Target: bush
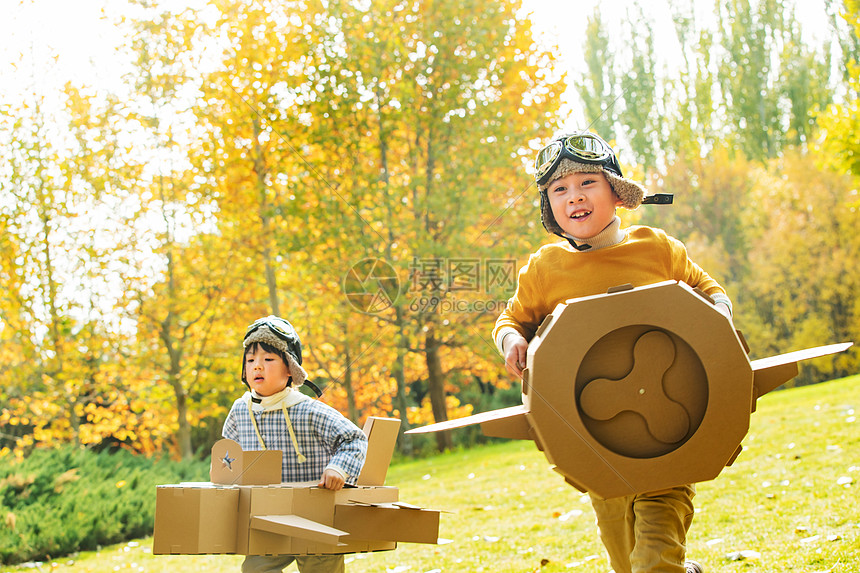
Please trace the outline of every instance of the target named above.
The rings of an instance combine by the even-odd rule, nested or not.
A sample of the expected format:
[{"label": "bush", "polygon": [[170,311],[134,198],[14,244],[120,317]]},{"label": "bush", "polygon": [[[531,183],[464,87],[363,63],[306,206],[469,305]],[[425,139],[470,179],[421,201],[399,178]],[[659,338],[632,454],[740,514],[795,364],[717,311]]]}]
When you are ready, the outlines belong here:
[{"label": "bush", "polygon": [[56,449],[37,449],[23,462],[15,463],[10,458],[0,459],[0,517],[5,523],[0,526],[0,563],[9,564],[33,560],[44,560],[82,550],[93,550],[99,546],[141,537],[152,533],[155,507],[155,486],[160,484],[208,480],[208,464],[200,461],[176,462],[165,459],[150,459],[121,450],[99,453],[69,446]]}]

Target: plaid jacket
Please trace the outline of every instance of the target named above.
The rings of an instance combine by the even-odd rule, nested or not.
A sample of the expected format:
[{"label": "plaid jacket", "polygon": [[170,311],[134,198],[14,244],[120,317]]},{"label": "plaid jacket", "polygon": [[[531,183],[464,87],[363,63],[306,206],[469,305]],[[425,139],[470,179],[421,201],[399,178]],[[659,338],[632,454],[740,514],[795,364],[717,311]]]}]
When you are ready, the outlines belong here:
[{"label": "plaid jacket", "polygon": [[[367,446],[367,437],[359,428],[333,408],[316,400],[308,399],[289,407],[287,412],[295,432],[300,452],[307,458],[305,462],[299,464],[295,448],[291,442],[282,409],[253,413],[267,450],[278,449],[284,452],[282,467],[282,482],[301,482],[318,480],[327,466],[335,466],[348,474],[347,483],[354,484],[364,463]],[[245,451],[262,450],[250,418],[247,401],[244,396],[235,401],[225,421],[222,432],[223,437],[237,441]]]}]

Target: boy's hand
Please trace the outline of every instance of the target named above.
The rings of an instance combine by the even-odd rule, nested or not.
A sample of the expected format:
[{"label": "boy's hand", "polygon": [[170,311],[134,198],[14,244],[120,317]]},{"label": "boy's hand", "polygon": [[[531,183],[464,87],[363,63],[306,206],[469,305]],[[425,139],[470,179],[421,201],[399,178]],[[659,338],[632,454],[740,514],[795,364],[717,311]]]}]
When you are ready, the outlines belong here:
[{"label": "boy's hand", "polygon": [[337,471],[330,469],[326,469],[323,474],[317,487],[319,487],[336,491],[341,490],[345,483],[343,476]]},{"label": "boy's hand", "polygon": [[503,343],[506,368],[511,374],[521,378],[526,364],[526,355],[528,347],[528,343],[525,338],[517,333],[512,333],[505,336]]}]

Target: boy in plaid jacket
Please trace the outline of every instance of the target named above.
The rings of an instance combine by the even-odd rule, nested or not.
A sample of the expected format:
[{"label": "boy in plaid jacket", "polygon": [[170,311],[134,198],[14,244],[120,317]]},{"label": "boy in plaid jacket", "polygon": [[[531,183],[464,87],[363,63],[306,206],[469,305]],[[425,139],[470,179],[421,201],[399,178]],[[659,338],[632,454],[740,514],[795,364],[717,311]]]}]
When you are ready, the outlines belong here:
[{"label": "boy in plaid jacket", "polygon": [[[283,451],[282,482],[318,481],[318,487],[339,491],[346,483],[354,484],[363,465],[367,447],[367,438],[360,429],[334,409],[301,393],[298,389],[308,377],[301,365],[301,342],[290,322],[278,317],[268,315],[249,326],[244,338],[242,378],[249,390],[233,404],[223,426],[222,435],[239,443],[244,451],[275,449]],[[342,573],[344,569],[344,555],[311,555],[305,556],[278,555],[274,556],[247,556],[242,565],[242,573],[277,573],[296,560],[300,573]]]}]

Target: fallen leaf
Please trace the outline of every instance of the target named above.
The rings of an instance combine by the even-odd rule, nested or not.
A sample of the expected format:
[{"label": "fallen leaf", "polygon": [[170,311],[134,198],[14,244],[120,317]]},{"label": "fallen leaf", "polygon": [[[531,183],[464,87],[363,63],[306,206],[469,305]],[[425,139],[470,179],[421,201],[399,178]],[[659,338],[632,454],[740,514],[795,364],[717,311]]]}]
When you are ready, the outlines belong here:
[{"label": "fallen leaf", "polygon": [[582,560],[569,563],[565,564],[565,568],[576,568],[584,565],[588,562],[600,558],[600,556],[596,555],[591,555],[586,557]]},{"label": "fallen leaf", "polygon": [[755,560],[759,559],[762,555],[758,552],[753,550],[743,550],[731,553],[726,555],[726,559],[732,561]]}]

